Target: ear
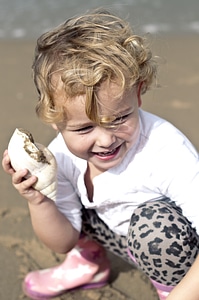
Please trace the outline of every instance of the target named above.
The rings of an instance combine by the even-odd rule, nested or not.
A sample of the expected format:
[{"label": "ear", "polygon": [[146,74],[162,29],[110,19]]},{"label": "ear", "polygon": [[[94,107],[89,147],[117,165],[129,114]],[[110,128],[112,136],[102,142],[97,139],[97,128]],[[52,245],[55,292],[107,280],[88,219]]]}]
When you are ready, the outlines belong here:
[{"label": "ear", "polygon": [[142,87],[144,82],[140,82],[138,85],[137,90],[138,103],[138,107],[140,107],[142,104],[141,93],[142,95]]},{"label": "ear", "polygon": [[54,123],[50,125],[52,126],[52,128],[56,131],[58,131],[58,128],[56,124]]}]

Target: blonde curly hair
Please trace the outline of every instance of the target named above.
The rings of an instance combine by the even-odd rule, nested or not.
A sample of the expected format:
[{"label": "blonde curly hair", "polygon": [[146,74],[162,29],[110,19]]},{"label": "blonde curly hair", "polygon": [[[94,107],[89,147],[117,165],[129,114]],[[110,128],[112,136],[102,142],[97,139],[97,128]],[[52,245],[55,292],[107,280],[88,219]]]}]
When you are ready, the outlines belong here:
[{"label": "blonde curly hair", "polygon": [[36,109],[37,115],[46,123],[61,123],[66,119],[65,110],[68,107],[54,102],[54,96],[56,88],[52,79],[54,74],[59,74],[65,90],[66,99],[71,99],[76,96],[86,94],[86,100],[85,109],[88,117],[93,121],[99,123],[99,111],[100,103],[97,97],[97,91],[103,81],[116,81],[120,83],[121,87],[121,93],[140,82],[144,82],[142,94],[148,89],[156,76],[157,64],[143,38],[134,34],[128,22],[125,21],[103,9],[98,9],[80,16],[72,18],[67,21],[56,28],[44,34],[38,39],[35,54],[33,65],[33,76],[39,95],[39,100]]}]

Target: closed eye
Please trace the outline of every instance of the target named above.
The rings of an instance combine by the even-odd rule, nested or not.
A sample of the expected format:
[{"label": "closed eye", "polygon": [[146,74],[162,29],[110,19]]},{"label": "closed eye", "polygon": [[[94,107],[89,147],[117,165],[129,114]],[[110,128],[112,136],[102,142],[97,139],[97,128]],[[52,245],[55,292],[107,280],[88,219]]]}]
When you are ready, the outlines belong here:
[{"label": "closed eye", "polygon": [[83,133],[87,133],[91,131],[92,131],[93,127],[94,126],[85,126],[87,127],[79,128],[71,131],[74,131],[72,132],[82,133],[85,134]]},{"label": "closed eye", "polygon": [[121,124],[127,120],[128,118],[132,113],[133,112],[129,113],[120,117],[116,118],[112,123],[113,125],[117,125]]}]

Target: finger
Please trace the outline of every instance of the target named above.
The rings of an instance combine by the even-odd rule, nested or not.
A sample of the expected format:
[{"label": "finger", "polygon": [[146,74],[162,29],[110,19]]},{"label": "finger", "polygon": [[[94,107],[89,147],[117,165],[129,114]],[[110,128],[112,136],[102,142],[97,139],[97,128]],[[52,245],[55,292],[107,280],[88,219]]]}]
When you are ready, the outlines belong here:
[{"label": "finger", "polygon": [[13,174],[15,171],[12,167],[11,165],[9,156],[7,150],[5,150],[3,154],[2,165],[3,168],[5,172],[9,174]]},{"label": "finger", "polygon": [[27,179],[23,178],[28,174],[28,170],[25,169],[23,170],[18,171],[13,174],[12,179],[13,186],[17,189],[20,194],[24,196],[32,194],[36,193],[35,192],[35,188],[34,190],[33,186],[36,182],[37,181],[37,177],[35,176],[31,176]]},{"label": "finger", "polygon": [[[33,185],[36,183],[37,179],[37,177],[36,176],[32,176],[27,179],[23,180],[22,175],[27,173],[26,172],[26,170],[22,170],[16,173],[20,173],[19,174],[15,174],[13,181],[14,182],[13,184],[18,191],[21,195],[22,196],[27,199],[29,203],[36,204],[40,203],[46,197],[38,191],[34,189]],[[20,177],[21,179],[23,181],[20,181]]]},{"label": "finger", "polygon": [[8,150],[6,149],[3,154],[3,157],[7,155],[8,155]]},{"label": "finger", "polygon": [[[12,176],[12,181],[13,185],[17,185],[23,182],[23,184],[24,182],[26,186],[27,184],[27,187],[31,186],[37,181],[37,177],[36,176],[32,176],[30,175],[28,170],[26,169],[22,169],[20,170],[15,172]],[[28,178],[25,178],[26,177]]]}]

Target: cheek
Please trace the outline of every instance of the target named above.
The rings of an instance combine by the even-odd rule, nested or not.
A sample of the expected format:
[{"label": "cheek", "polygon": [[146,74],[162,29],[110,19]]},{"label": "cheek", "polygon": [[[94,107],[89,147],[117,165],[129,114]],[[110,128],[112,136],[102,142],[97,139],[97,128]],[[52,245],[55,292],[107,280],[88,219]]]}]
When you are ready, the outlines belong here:
[{"label": "cheek", "polygon": [[140,130],[140,126],[139,119],[137,120],[136,121],[132,126],[132,134],[135,138],[136,137],[139,135]]},{"label": "cheek", "polygon": [[124,139],[128,142],[132,142],[132,141],[136,140],[137,136],[139,135],[140,129],[139,120],[133,120],[135,119],[131,120],[127,123],[123,125],[122,124],[121,130],[121,134],[122,134]]},{"label": "cheek", "polygon": [[87,151],[87,144],[84,138],[85,137],[74,135],[76,136],[68,134],[63,136],[65,143],[70,152],[79,157],[83,157],[84,153],[88,152]]}]

